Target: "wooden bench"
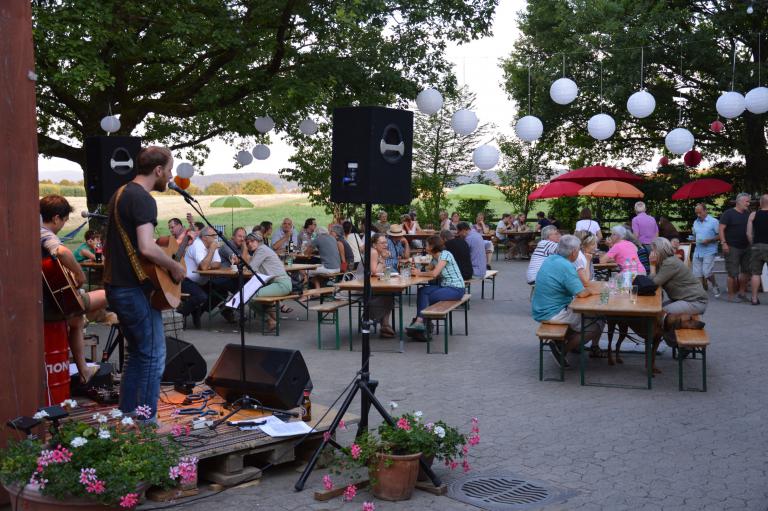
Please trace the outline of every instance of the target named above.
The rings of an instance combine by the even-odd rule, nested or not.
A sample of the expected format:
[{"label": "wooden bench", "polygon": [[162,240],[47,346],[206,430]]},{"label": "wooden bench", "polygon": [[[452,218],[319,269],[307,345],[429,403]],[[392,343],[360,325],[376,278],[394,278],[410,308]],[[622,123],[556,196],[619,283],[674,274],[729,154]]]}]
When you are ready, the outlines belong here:
[{"label": "wooden bench", "polygon": [[298,304],[306,310],[307,314],[306,319],[309,320],[309,301],[314,298],[320,298],[320,303],[322,303],[325,296],[332,296],[335,292],[335,288],[330,286],[326,287],[305,289],[301,296],[295,300]]},{"label": "wooden bench", "polygon": [[701,371],[702,375],[702,389],[689,389],[707,392],[706,365],[706,350],[711,341],[705,329],[676,329],[675,334],[677,341],[678,374],[679,384],[679,391],[688,390],[684,389],[683,360],[690,353],[695,360],[697,353],[701,355],[702,367]]},{"label": "wooden bench", "polygon": [[[339,315],[339,309],[350,305],[350,300],[336,300],[312,305],[308,307],[308,311],[312,311],[317,313],[317,333],[318,349],[323,350],[322,345],[321,328],[322,324],[335,324],[335,330],[336,350],[340,350]],[[349,328],[349,334],[350,352],[353,348],[352,343],[353,339],[352,334],[352,325],[350,321]]]},{"label": "wooden bench", "polygon": [[539,380],[543,381],[543,360],[544,344],[548,345],[551,351],[556,354],[560,362],[560,377],[557,381],[564,381],[564,375],[565,359],[564,350],[566,337],[568,329],[568,324],[542,322],[535,333],[539,339]]},{"label": "wooden bench", "polygon": [[[251,306],[256,305],[261,305],[267,308],[271,307],[275,308],[276,323],[275,330],[275,336],[279,336],[280,324],[280,303],[287,300],[293,300],[299,298],[300,295],[296,294],[287,294],[289,295],[277,296],[255,296],[250,299]],[[263,310],[261,317],[261,326],[262,334],[266,334],[266,315]]]},{"label": "wooden bench", "polygon": [[[421,311],[421,315],[426,319],[435,320],[437,326],[441,320],[445,322],[444,329],[444,354],[448,354],[448,335],[453,335],[452,328],[452,312],[459,307],[463,305],[465,320],[465,335],[468,335],[468,305],[472,294],[465,294],[460,300],[446,301],[441,301],[433,304]],[[431,353],[431,343],[432,337],[429,331],[427,333],[427,353]],[[439,325],[436,331],[439,332]]]},{"label": "wooden bench", "polygon": [[487,270],[484,277],[481,281],[481,299],[484,299],[484,285],[486,280],[490,280],[492,283],[492,300],[496,299],[495,298],[495,280],[499,270]]}]

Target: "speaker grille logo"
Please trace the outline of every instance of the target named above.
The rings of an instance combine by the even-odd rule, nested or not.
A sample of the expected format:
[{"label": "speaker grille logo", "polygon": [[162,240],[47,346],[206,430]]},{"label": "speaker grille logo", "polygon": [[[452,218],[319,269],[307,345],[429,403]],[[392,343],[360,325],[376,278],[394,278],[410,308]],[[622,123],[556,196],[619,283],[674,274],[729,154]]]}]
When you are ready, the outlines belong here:
[{"label": "speaker grille logo", "polygon": [[385,161],[392,164],[396,163],[404,156],[405,150],[405,146],[401,130],[395,124],[390,124],[385,127],[380,143],[380,151]]},{"label": "speaker grille logo", "polygon": [[134,163],[129,151],[125,148],[119,147],[114,150],[110,159],[110,165],[113,171],[119,175],[128,175],[133,169]]}]

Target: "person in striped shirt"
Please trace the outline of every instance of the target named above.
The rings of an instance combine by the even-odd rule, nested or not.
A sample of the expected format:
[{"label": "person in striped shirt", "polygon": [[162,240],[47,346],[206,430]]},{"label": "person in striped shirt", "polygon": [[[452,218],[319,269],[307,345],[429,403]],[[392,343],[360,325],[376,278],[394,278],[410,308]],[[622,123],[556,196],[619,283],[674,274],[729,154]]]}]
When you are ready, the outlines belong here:
[{"label": "person in striped shirt", "polygon": [[559,241],[561,236],[557,228],[551,224],[541,229],[541,238],[531,256],[526,275],[526,280],[529,285],[534,285],[536,280],[536,276],[543,263],[546,258],[555,253]]}]

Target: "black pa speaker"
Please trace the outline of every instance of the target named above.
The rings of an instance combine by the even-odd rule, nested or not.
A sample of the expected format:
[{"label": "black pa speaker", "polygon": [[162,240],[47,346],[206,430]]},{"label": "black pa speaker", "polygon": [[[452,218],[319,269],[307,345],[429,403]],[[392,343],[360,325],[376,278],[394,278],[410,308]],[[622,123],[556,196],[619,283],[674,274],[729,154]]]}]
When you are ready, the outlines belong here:
[{"label": "black pa speaker", "polygon": [[339,203],[411,204],[411,181],[413,126],[413,112],[381,107],[346,107],[334,109],[333,118],[331,201]]},{"label": "black pa speaker", "polygon": [[[205,381],[217,394],[229,402],[233,402],[245,394],[256,399],[266,406],[283,409],[290,409],[297,406],[310,382],[309,372],[301,354],[298,350],[252,346],[245,346],[245,351],[237,344],[227,344]],[[245,382],[241,382],[241,357],[245,357]]]},{"label": "black pa speaker", "polygon": [[85,139],[87,183],[86,193],[88,201],[106,205],[114,193],[119,187],[133,179],[136,173],[135,159],[141,148],[141,138],[137,137],[113,136],[92,136]]},{"label": "black pa speaker", "polygon": [[207,371],[207,364],[199,352],[193,345],[189,343],[171,336],[166,336],[166,358],[165,369],[161,381],[169,383],[184,382],[200,382],[206,377]]}]

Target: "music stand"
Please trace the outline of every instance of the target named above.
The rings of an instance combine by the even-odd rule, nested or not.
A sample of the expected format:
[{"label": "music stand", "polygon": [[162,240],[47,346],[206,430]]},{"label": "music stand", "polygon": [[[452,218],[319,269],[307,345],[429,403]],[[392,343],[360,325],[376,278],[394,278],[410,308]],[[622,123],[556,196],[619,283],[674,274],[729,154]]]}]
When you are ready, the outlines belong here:
[{"label": "music stand", "polygon": [[[385,421],[394,427],[396,423],[374,394],[379,382],[370,379],[369,365],[370,353],[370,331],[371,327],[369,302],[371,294],[370,273],[371,243],[371,217],[372,203],[365,203],[364,240],[365,249],[363,279],[362,363],[360,371],[332,422],[327,434],[323,438],[322,442],[316,450],[295,485],[296,491],[301,491],[314,468],[323,449],[329,443],[336,448],[341,447],[331,438],[358,391],[361,393],[361,415],[358,427],[357,436],[361,435],[368,428],[368,415],[372,404]],[[422,458],[419,462],[421,468],[436,487],[441,485],[441,481]]]}]

